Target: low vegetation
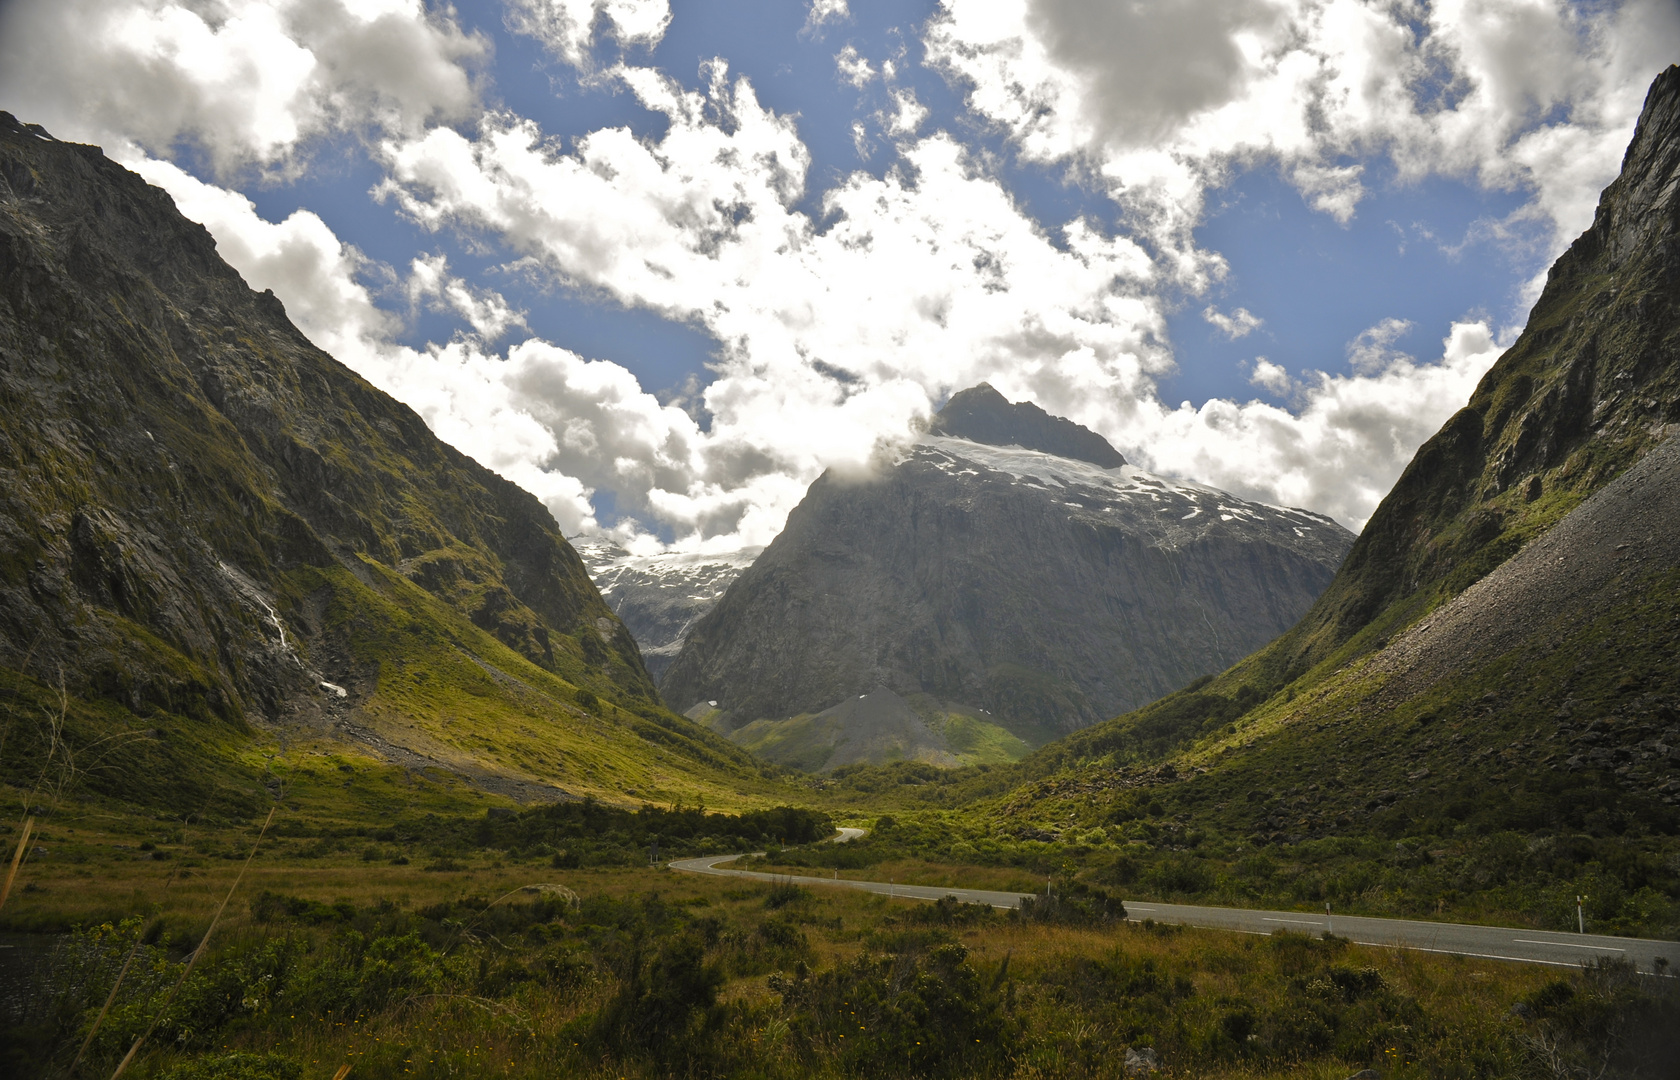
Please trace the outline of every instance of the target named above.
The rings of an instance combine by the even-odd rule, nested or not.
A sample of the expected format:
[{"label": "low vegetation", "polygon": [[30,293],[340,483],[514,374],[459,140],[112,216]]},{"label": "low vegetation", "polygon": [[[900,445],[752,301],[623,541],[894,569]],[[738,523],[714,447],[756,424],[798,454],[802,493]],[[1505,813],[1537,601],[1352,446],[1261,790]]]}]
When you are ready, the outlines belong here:
[{"label": "low vegetation", "polygon": [[[1104,1077],[1125,1075],[1128,1051],[1152,1055],[1168,1074],[1211,1077],[1344,1076],[1370,1066],[1393,1078],[1571,1076],[1575,1068],[1642,1077],[1674,1054],[1680,997],[1614,963],[1561,971],[1355,946],[1343,940],[1286,934],[1265,938],[1119,921],[1108,895],[1069,889],[1066,902],[1011,914],[946,900],[932,905],[831,889],[687,876],[645,867],[566,870],[512,864],[475,851],[469,869],[434,871],[339,855],[316,861],[259,857],[190,977],[181,976],[236,868],[208,863],[186,881],[151,860],[111,866],[112,883],[133,893],[133,914],[82,924],[39,953],[31,987],[4,1028],[0,1067],[9,1077],[62,1076],[78,1055],[77,1075],[108,1076],[142,1032],[153,1031],[127,1075],[143,1078],[273,1080],[340,1075],[367,1077],[523,1076],[646,1077]],[[4,913],[30,923],[80,880],[76,867],[41,866]],[[254,829],[223,842],[247,848]]]}]

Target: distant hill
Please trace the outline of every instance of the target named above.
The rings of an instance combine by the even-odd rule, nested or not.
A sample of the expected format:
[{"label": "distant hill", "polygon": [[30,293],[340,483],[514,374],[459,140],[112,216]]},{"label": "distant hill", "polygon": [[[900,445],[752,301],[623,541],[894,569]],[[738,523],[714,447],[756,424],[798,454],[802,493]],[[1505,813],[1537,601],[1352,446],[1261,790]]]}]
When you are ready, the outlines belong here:
[{"label": "distant hill", "polygon": [[581,561],[537,499],[439,441],[418,417],[304,339],[271,293],[256,293],[220,258],[207,231],[181,217],[168,196],[89,147],[66,144],[0,113],[0,558],[0,699],[11,734],[0,769],[24,784],[41,715],[64,714],[70,746],[128,747],[92,772],[90,750],[65,775],[138,800],[264,799],[305,755],[346,753],[373,769],[527,799],[741,788],[757,769],[741,751],[663,709],[634,642],[591,584]]},{"label": "distant hill", "polygon": [[1593,224],[1555,264],[1522,336],[1489,371],[1464,408],[1422,447],[1359,538],[1335,580],[1296,628],[1219,676],[1044,748],[1016,768],[993,811],[1035,830],[1054,820],[1073,830],[1136,817],[1144,804],[1172,828],[1254,845],[1293,845],[1333,837],[1382,836],[1416,867],[1438,858],[1442,870],[1412,875],[1421,888],[1461,894],[1498,886],[1561,925],[1567,897],[1590,892],[1601,920],[1628,926],[1680,926],[1669,905],[1680,899],[1680,537],[1680,66],[1671,67],[1655,80],[1618,179],[1604,192]]},{"label": "distant hill", "polygon": [[[784,531],[691,629],[660,686],[668,704],[685,709],[716,700],[696,715],[772,760],[830,769],[842,758],[845,725],[833,708],[883,689],[904,700],[932,734],[925,760],[1006,761],[1049,739],[1153,700],[1197,676],[1217,671],[1284,631],[1312,604],[1347,551],[1352,534],[1322,515],[1248,502],[1208,487],[1157,478],[1130,466],[1096,433],[980,386],[956,395],[902,460],[865,479],[824,474],[790,516]],[[819,762],[818,744],[835,751],[833,761]],[[877,762],[900,752],[881,742]]]}]

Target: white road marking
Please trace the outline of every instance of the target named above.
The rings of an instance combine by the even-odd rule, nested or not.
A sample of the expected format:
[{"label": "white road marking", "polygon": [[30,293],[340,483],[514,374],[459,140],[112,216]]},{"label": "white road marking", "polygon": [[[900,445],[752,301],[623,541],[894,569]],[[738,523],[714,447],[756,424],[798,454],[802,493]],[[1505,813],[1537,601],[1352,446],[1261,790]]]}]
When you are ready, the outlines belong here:
[{"label": "white road marking", "polygon": [[1539,960],[1531,957],[1521,957],[1467,952],[1460,950],[1431,948],[1403,943],[1359,941],[1355,940],[1354,944],[1367,946],[1409,950],[1476,958],[1483,958],[1579,969],[1578,963]]},{"label": "white road marking", "polygon": [[1625,952],[1625,949],[1620,948],[1552,941],[1525,939],[1512,939],[1514,943],[1536,944],[1561,947],[1597,950],[1611,952]]},{"label": "white road marking", "polygon": [[1307,925],[1316,927],[1323,924],[1315,920],[1311,921],[1263,917],[1261,921],[1271,922],[1286,923],[1297,925]]}]

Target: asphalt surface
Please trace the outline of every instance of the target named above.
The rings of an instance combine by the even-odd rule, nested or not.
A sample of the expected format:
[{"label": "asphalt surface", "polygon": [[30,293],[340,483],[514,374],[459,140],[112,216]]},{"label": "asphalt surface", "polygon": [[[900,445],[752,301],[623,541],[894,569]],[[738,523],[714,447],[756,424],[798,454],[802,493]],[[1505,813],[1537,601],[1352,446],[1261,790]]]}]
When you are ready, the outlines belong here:
[{"label": "asphalt surface", "polygon": [[[1380,918],[1166,904],[1127,900],[1125,906],[1130,920],[1156,922],[1268,935],[1282,929],[1315,935],[1328,931],[1359,944],[1573,968],[1601,957],[1627,959],[1642,973],[1657,973],[1659,957],[1668,960],[1670,976],[1680,967],[1680,943],[1607,936]],[[742,857],[726,855],[672,861],[669,867],[684,872],[818,886],[841,887],[907,899],[936,900],[946,896],[1000,908],[1015,908],[1026,894],[965,888],[921,886],[727,869],[718,865]],[[841,830],[860,836],[863,830]],[[843,835],[837,842],[856,838]]]}]

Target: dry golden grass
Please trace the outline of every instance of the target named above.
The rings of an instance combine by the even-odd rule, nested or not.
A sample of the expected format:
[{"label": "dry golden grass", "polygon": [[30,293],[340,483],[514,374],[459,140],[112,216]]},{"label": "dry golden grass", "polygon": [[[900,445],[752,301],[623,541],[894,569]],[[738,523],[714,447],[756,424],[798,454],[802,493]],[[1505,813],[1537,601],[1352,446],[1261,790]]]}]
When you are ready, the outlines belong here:
[{"label": "dry golden grass", "polygon": [[[68,922],[88,922],[116,903],[197,936],[213,926],[227,948],[277,932],[252,920],[248,899],[264,891],[365,907],[388,899],[409,910],[469,896],[493,898],[527,884],[560,883],[585,896],[627,898],[657,892],[667,901],[744,928],[766,916],[767,884],[648,868],[565,870],[482,861],[463,871],[442,873],[339,856],[326,859],[257,858],[219,922],[212,921],[240,872],[237,863],[217,861],[183,877],[175,866],[129,860],[84,865],[32,864],[27,878],[36,889],[18,895],[16,915],[26,918],[50,908]],[[305,1076],[322,1080],[349,1065],[353,1077],[488,1076],[550,1080],[555,1076],[655,1077],[646,1064],[580,1059],[567,1043],[569,1026],[602,1008],[613,988],[598,980],[564,994],[532,983],[493,1001],[462,994],[422,999],[364,1018],[282,1015],[229,1031],[219,1049],[282,1053],[306,1066]],[[1190,1030],[1208,1025],[1224,1003],[1281,995],[1273,948],[1265,938],[1203,930],[1130,926],[1084,929],[1026,924],[1000,917],[953,931],[980,969],[991,971],[1007,957],[1020,995],[1016,1006],[1036,1049],[1015,1063],[1017,1080],[1118,1075],[1119,1069],[1091,1062],[1112,1051],[1117,1036],[1060,997],[1067,971],[1089,962],[1148,964],[1188,979],[1195,991],[1178,1002],[1175,1022]],[[1378,969],[1387,984],[1444,1024],[1445,1037],[1480,1042],[1509,1017],[1511,1004],[1555,976],[1545,969],[1351,945],[1335,962]],[[873,935],[913,927],[921,902],[816,886],[789,908],[806,928],[812,970],[833,969],[878,944]],[[1261,1080],[1286,1077],[1340,1080],[1357,1069],[1347,1061],[1317,1060],[1285,1066],[1236,1063],[1200,1066],[1197,1077]],[[765,973],[729,979],[720,996],[750,1017],[773,1018],[779,1003]],[[746,1030],[769,1075],[796,1075],[792,1051],[778,1043],[773,1019],[762,1019]],[[148,1076],[182,1058],[162,1046],[138,1058]],[[1383,1063],[1385,1077],[1423,1076],[1422,1066],[1401,1060]]]},{"label": "dry golden grass", "polygon": [[[745,934],[767,917],[768,884],[646,868],[553,869],[546,862],[516,862],[490,851],[453,855],[463,870],[427,871],[428,856],[413,848],[407,866],[387,861],[401,845],[381,844],[378,860],[363,859],[364,838],[346,838],[347,850],[324,850],[318,838],[269,837],[239,877],[259,827],[198,828],[85,810],[53,817],[33,840],[45,853],[25,861],[2,922],[13,928],[68,929],[139,915],[168,929],[162,940],[196,944],[214,929],[219,949],[237,949],[290,930],[254,920],[250,901],[265,892],[368,909],[387,901],[409,911],[470,897],[492,899],[528,885],[558,883],[585,897],[625,899],[651,894]],[[982,972],[994,972],[1007,957],[1018,994],[1013,1008],[1033,1048],[1015,1061],[1015,1078],[1117,1076],[1112,1056],[1125,1039],[1090,1002],[1069,1004],[1082,992],[1067,974],[1084,966],[1150,966],[1188,981],[1192,991],[1173,1002],[1170,1023],[1182,1031],[1207,1031],[1235,1001],[1275,1007],[1290,993],[1270,941],[1253,935],[1133,925],[1087,929],[1029,924],[999,916],[952,930]],[[465,992],[414,999],[361,1019],[289,1015],[229,1028],[218,1049],[281,1053],[305,1065],[307,1080],[322,1080],[348,1064],[354,1077],[510,1076],[654,1077],[651,1065],[581,1058],[566,1033],[600,1010],[615,988],[599,974],[567,991],[540,983],[524,983],[491,1000]],[[1386,987],[1416,1003],[1445,1056],[1509,1040],[1510,1006],[1557,976],[1548,969],[1351,945],[1333,958],[1337,965],[1378,970]],[[814,885],[785,911],[805,929],[811,970],[833,970],[882,945],[889,935],[917,927],[922,902]],[[754,975],[735,975],[721,988],[767,1077],[803,1075],[775,1020],[782,1006],[761,966]],[[906,860],[840,876],[1036,892],[1044,883],[1009,868],[980,869]],[[1315,1059],[1296,1064],[1200,1063],[1194,1076],[1251,1080],[1290,1077],[1341,1080],[1359,1067],[1346,1060]],[[182,1058],[161,1045],[135,1056],[135,1076],[151,1076]],[[1402,1055],[1376,1063],[1390,1080],[1438,1073]],[[159,861],[142,841],[170,854]]]}]

